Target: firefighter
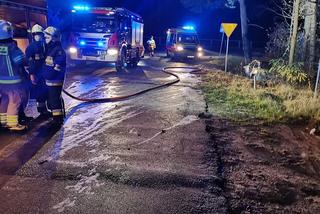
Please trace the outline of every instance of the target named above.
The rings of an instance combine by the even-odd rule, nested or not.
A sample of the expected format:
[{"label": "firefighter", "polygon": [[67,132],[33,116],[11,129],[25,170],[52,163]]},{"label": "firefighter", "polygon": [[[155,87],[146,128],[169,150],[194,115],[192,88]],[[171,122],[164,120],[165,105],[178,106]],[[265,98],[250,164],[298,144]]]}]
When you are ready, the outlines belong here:
[{"label": "firefighter", "polygon": [[0,94],[1,98],[0,103],[0,120],[2,128],[7,128],[12,131],[22,131],[26,129],[26,126],[19,124],[18,118],[19,108],[25,103],[27,103],[27,92],[23,83],[23,80],[26,75],[24,68],[25,62],[25,56],[21,50],[17,46],[13,39],[13,29],[12,24],[8,22],[0,19],[0,87]]},{"label": "firefighter", "polygon": [[156,43],[153,36],[151,36],[151,37],[147,42],[149,49],[150,56],[153,57],[154,55],[154,51],[156,48]]},{"label": "firefighter", "polygon": [[33,91],[35,95],[37,103],[37,109],[40,114],[39,118],[47,118],[51,115],[47,109],[46,100],[47,102],[47,89],[43,75],[43,68],[45,60],[45,49],[44,34],[44,30],[42,26],[37,24],[32,27],[31,31],[33,38],[33,42],[27,47],[26,52],[26,57],[28,61],[28,65],[27,69],[29,73],[31,82],[33,86]]},{"label": "firefighter", "polygon": [[46,84],[48,88],[48,105],[52,112],[53,119],[54,125],[59,127],[63,124],[64,114],[62,95],[62,92],[65,75],[66,67],[66,54],[61,45],[61,36],[59,32],[56,28],[52,27],[47,27],[44,32],[45,36],[46,50],[46,56],[44,68],[44,76]]}]

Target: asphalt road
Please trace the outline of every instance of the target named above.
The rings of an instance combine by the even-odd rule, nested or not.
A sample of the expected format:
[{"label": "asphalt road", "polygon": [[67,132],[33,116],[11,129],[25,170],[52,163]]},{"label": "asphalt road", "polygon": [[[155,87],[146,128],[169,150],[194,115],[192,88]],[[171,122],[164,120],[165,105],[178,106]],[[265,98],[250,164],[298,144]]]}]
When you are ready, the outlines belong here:
[{"label": "asphalt road", "polygon": [[[27,134],[0,133],[0,213],[169,213],[226,213],[226,199],[222,196],[219,184],[221,183],[217,174],[218,169],[212,148],[208,145],[209,137],[205,130],[205,121],[197,116],[207,108],[199,84],[201,77],[186,70],[173,70],[181,77],[181,82],[173,86],[150,92],[144,95],[125,101],[112,103],[86,104],[65,97],[67,117],[62,130],[54,130],[47,121],[35,121]],[[119,73],[115,72],[114,68],[103,64],[94,63],[72,69],[68,74],[65,88],[74,95],[85,97],[109,97],[125,95],[173,80],[174,78],[160,72],[164,66],[185,66],[190,64],[171,62],[164,58],[156,57],[141,61],[138,68]],[[34,112],[34,103],[31,102],[28,109],[29,114],[36,116]]]}]

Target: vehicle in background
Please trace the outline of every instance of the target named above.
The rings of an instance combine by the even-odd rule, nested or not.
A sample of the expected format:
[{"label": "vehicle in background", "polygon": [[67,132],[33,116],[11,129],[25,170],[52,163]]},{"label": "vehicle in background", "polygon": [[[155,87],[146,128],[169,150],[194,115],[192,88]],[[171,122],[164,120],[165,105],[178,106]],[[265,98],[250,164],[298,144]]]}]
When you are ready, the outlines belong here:
[{"label": "vehicle in background", "polygon": [[72,12],[72,32],[71,34],[69,52],[71,60],[78,61],[98,61],[115,63],[118,71],[122,70],[126,64],[132,67],[137,66],[138,62],[144,56],[143,35],[143,29],[144,25],[141,17],[123,8],[103,8],[101,7],[91,8],[87,6],[75,6]]},{"label": "vehicle in background", "polygon": [[169,29],[167,32],[166,47],[167,57],[169,57],[173,59],[184,59],[189,58],[198,59],[202,57],[203,55],[203,49],[200,45],[197,32],[196,31],[193,26],[184,26],[186,27]]}]

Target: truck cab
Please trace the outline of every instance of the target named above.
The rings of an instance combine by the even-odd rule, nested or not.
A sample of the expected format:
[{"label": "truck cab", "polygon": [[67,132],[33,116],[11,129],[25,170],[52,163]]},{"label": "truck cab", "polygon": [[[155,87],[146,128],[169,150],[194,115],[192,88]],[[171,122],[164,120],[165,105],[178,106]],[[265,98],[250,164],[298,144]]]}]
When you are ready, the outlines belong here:
[{"label": "truck cab", "polygon": [[72,12],[72,25],[70,43],[69,49],[70,59],[76,61],[100,61],[104,62],[115,63],[117,70],[122,70],[126,64],[127,65],[135,67],[144,54],[143,39],[143,21],[141,17],[123,8],[92,8],[85,6],[75,6]]},{"label": "truck cab", "polygon": [[182,59],[189,58],[198,59],[202,57],[203,55],[203,49],[200,45],[197,32],[196,31],[193,26],[184,26],[186,27],[169,29],[167,32],[166,48],[167,56],[168,57],[175,59]]}]

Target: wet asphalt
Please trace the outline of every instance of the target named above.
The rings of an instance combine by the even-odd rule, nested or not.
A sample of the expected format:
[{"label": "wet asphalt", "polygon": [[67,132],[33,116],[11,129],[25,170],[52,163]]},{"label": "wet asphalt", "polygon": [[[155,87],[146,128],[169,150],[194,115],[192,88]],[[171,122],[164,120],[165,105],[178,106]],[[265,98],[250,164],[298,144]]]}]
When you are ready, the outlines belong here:
[{"label": "wet asphalt", "polygon": [[[205,130],[205,120],[198,118],[199,114],[205,112],[206,106],[200,87],[201,76],[192,73],[188,70],[173,70],[182,80],[176,85],[151,92],[125,101],[109,103],[82,103],[64,96],[67,116],[62,130],[54,130],[48,121],[35,121],[26,134],[16,134],[5,132],[0,132],[0,213],[203,213],[226,213],[226,201],[221,193],[214,154],[209,144],[209,137]],[[147,57],[141,61],[138,68],[132,68],[118,74],[112,66],[98,63],[91,63],[69,69],[64,89],[75,95],[88,98],[93,97],[97,98],[121,96],[129,94],[174,80],[174,78],[160,71],[165,66],[191,66],[201,65],[201,62],[172,62],[163,57],[155,57],[151,59]],[[34,102],[31,101],[28,108],[28,115],[36,116]]]}]

